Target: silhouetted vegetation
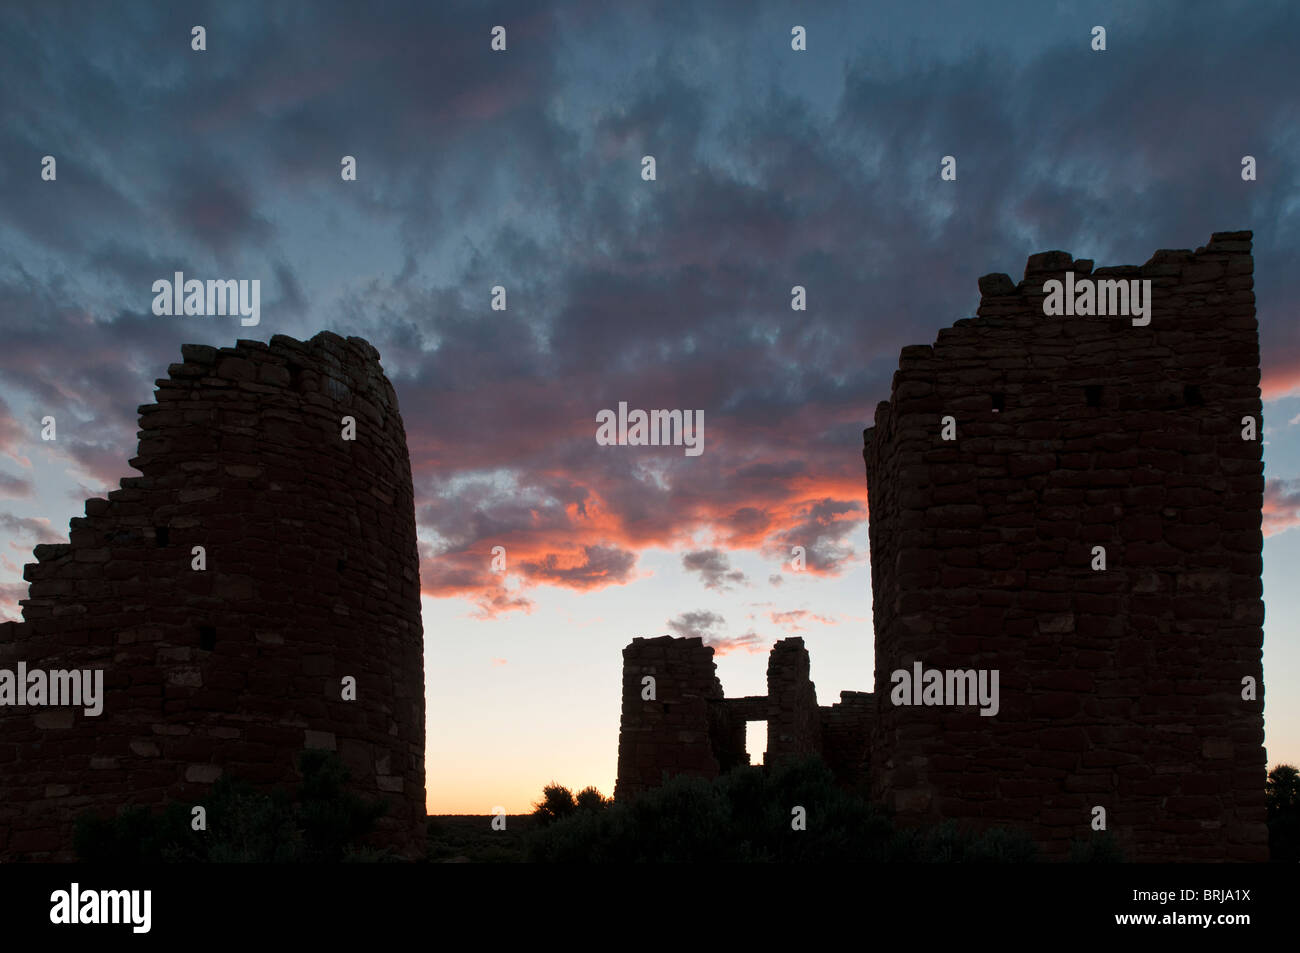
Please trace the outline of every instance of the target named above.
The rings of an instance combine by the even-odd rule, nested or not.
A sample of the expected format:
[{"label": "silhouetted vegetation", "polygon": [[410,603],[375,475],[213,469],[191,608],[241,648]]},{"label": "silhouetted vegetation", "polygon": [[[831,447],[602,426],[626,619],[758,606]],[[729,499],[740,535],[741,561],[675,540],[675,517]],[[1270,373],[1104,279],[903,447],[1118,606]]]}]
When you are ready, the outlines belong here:
[{"label": "silhouetted vegetation", "polygon": [[1300,774],[1293,765],[1278,765],[1268,775],[1266,783],[1267,820],[1269,833],[1270,859],[1275,862],[1300,862]]},{"label": "silhouetted vegetation", "polygon": [[612,802],[605,798],[597,788],[590,786],[580,791],[575,797],[567,787],[552,782],[543,788],[543,797],[534,807],[532,815],[538,826],[544,827],[579,813],[588,813],[597,812],[607,807]]},{"label": "silhouetted vegetation", "polygon": [[610,801],[604,797],[598,789],[593,786],[589,786],[578,793],[575,797],[575,806],[578,811],[598,811],[607,807]]},{"label": "silhouetted vegetation", "polygon": [[387,852],[366,847],[362,842],[388,808],[387,802],[365,799],[342,789],[349,773],[333,751],[305,750],[299,760],[304,779],[293,797],[279,787],[265,794],[237,778],[222,776],[201,803],[206,812],[206,830],[193,830],[193,805],[173,804],[158,814],[145,807],[129,807],[110,820],[88,813],[77,820],[73,844],[80,861],[114,863],[203,862],[219,863],[375,861],[393,859]]},{"label": "silhouetted vegetation", "polygon": [[536,815],[513,815],[505,818],[505,829],[492,828],[493,816],[473,815],[441,815],[429,817],[427,827],[427,849],[426,858],[429,862],[446,863],[468,862],[483,863],[516,863],[525,861],[525,843],[529,832],[538,826]]},{"label": "silhouetted vegetation", "polygon": [[1122,863],[1125,859],[1118,842],[1109,831],[1096,832],[1085,838],[1073,840],[1070,846],[1069,860],[1073,863]]},{"label": "silhouetted vegetation", "polygon": [[[1025,833],[994,828],[978,836],[961,831],[952,823],[924,830],[897,829],[887,814],[858,795],[838,787],[828,767],[818,758],[771,771],[743,766],[713,781],[684,777],[675,778],[629,803],[602,803],[581,811],[576,805],[562,817],[555,816],[551,798],[562,804],[565,798],[548,785],[539,808],[546,806],[550,821],[527,837],[527,858],[539,862],[909,862],[1024,862],[1039,859],[1036,847]],[[802,807],[806,829],[794,830],[799,811]]]},{"label": "silhouetted vegetation", "polygon": [[576,811],[576,801],[568,788],[552,782],[544,787],[542,800],[534,805],[533,816],[540,825],[547,825],[572,816]]}]

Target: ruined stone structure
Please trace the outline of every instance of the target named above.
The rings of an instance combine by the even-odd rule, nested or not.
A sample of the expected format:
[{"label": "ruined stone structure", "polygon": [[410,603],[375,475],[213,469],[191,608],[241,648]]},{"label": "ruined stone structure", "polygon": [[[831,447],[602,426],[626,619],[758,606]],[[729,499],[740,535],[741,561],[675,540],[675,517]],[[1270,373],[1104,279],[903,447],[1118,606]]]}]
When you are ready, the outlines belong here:
[{"label": "ruined stone structure", "polygon": [[[768,725],[768,745],[763,764],[776,765],[820,754],[846,782],[865,781],[864,765],[874,716],[870,693],[843,692],[841,704],[819,708],[809,673],[809,656],[801,637],[777,641],[768,659],[768,695],[725,699],[711,649],[698,638],[636,639],[624,651],[622,717],[615,798],[631,798],[677,774],[711,778],[750,760],[746,748],[746,722],[765,721]],[[654,700],[645,698],[653,686]]]},{"label": "ruined stone structure", "polygon": [[[414,506],[409,458],[395,394],[368,342],[323,332],[306,342],[275,335],[269,344],[240,340],[233,349],[185,345],[183,357],[157,385],[157,403],[140,407],[140,452],[130,463],[141,472],[71,521],[70,543],[36,546],[23,622],[0,625],[0,668],[104,670],[103,714],[89,717],[78,707],[0,707],[0,859],[69,859],[74,818],[88,809],[108,816],[126,804],[200,803],[212,783],[225,772],[265,787],[295,784],[299,752],[311,746],[336,750],[351,772],[355,792],[390,802],[375,841],[412,855],[421,848],[425,816],[423,655]],[[355,700],[343,700],[344,677],[356,678]],[[355,419],[355,440],[343,440],[344,416]],[[202,547],[206,568],[196,568],[196,547]]]},{"label": "ruined stone structure", "polygon": [[[1261,562],[1262,426],[1250,232],[1230,232],[1195,251],[1158,251],[1145,265],[1097,269],[1060,251],[1031,256],[1020,284],[1001,274],[982,277],[979,315],[940,331],[936,344],[904,348],[889,400],[880,404],[865,437],[875,629],[875,693],[847,696],[830,717],[789,667],[769,683],[768,716],[801,742],[818,738],[842,779],[868,773],[873,794],[908,824],[951,818],[976,828],[998,825],[1027,829],[1051,858],[1065,857],[1071,841],[1088,838],[1097,806],[1129,860],[1265,860]],[[633,794],[658,778],[697,723],[675,724],[630,693],[627,672],[683,652],[656,639],[627,649],[618,790]],[[1044,282],[1067,273],[1102,279],[1150,279],[1153,299],[1150,324],[1136,327],[1129,317],[1044,317]],[[991,718],[970,707],[891,704],[892,673],[920,662],[926,669],[998,671],[1001,709]],[[726,701],[717,690],[707,704],[720,709],[754,700]],[[691,765],[706,776],[715,769],[699,751]],[[943,418],[951,416],[955,439],[943,440]]]}]

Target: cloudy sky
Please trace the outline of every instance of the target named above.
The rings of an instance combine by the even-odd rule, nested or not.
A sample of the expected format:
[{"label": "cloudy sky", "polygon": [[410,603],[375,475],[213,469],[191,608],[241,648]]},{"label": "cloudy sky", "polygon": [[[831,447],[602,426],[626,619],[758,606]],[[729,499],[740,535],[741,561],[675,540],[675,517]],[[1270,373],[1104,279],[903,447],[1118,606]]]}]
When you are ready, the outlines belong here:
[{"label": "cloudy sky", "polygon": [[[68,519],[131,473],[137,413],[183,344],[335,331],[374,342],[399,395],[414,467],[427,649],[429,808],[436,813],[526,810],[544,783],[614,785],[621,649],[632,637],[700,633],[719,649],[719,671],[729,694],[762,693],[766,647],[787,634],[806,637],[821,702],[874,681],[861,431],[886,393],[900,350],[975,312],[981,274],[1021,274],[1028,254],[1056,248],[1106,264],[1141,264],[1158,248],[1199,247],[1217,230],[1254,229],[1264,394],[1267,737],[1270,763],[1300,761],[1300,602],[1293,581],[1300,554],[1300,276],[1294,257],[1300,242],[1300,8],[1284,3],[764,3],[222,3],[7,4],[0,13],[0,607],[16,619],[32,545],[66,538]],[[151,284],[173,274],[262,280],[262,324],[244,329],[234,317],[154,317]],[[595,446],[594,414],[621,401],[634,408],[704,409],[704,451]],[[57,443],[39,440],[40,417],[59,419]],[[807,571],[789,571],[790,546],[806,547]],[[957,157],[957,182],[939,180],[942,156]],[[1241,156],[1256,156],[1258,181],[1241,181]],[[807,312],[789,309],[794,284],[807,287]],[[40,181],[42,156],[57,157],[57,181]],[[806,27],[808,52],[790,50],[793,25]],[[357,181],[340,179],[341,156],[357,158]],[[1107,51],[1090,49],[1092,26],[1107,27]],[[507,27],[507,52],[489,49],[496,24]],[[505,546],[507,572],[492,572],[491,547]],[[207,51],[191,50],[193,25],[207,28]],[[641,180],[642,156],[656,157],[657,181]],[[507,288],[507,311],[490,309],[494,285]]]}]

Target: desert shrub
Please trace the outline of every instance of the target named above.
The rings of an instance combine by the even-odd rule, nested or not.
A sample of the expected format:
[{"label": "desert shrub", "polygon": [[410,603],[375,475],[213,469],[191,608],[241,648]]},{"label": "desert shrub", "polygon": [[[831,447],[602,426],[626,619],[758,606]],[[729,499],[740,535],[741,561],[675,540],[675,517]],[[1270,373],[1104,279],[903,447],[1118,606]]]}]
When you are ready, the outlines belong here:
[{"label": "desert shrub", "polygon": [[953,821],[945,821],[933,827],[912,829],[900,835],[907,845],[900,852],[913,861],[925,863],[1032,863],[1041,859],[1037,846],[1026,832],[1001,828],[991,828],[977,834],[964,831]]},{"label": "desert shrub", "polygon": [[609,804],[609,800],[604,797],[598,789],[593,786],[589,786],[579,792],[574,798],[576,808],[580,811],[596,811],[604,809]]},{"label": "desert shrub", "polygon": [[534,805],[533,815],[540,825],[546,826],[559,820],[569,817],[575,813],[577,807],[570,789],[553,782],[544,787],[542,800]]},{"label": "desert shrub", "polygon": [[333,862],[379,855],[361,845],[361,841],[374,828],[375,822],[387,812],[388,802],[368,799],[347,791],[343,787],[349,776],[347,769],[335,753],[317,749],[303,751],[301,764],[304,777],[293,813],[300,836],[299,860],[314,862]]},{"label": "desert shrub", "polygon": [[1070,863],[1118,863],[1125,862],[1123,852],[1113,835],[1109,832],[1101,832],[1085,838],[1073,840],[1070,847],[1069,859]]},{"label": "desert shrub", "polygon": [[1269,836],[1270,857],[1271,861],[1295,863],[1300,861],[1300,774],[1293,765],[1278,765],[1267,775],[1266,788],[1267,821]]},{"label": "desert shrub", "polygon": [[304,779],[293,798],[280,787],[266,793],[237,778],[224,776],[214,783],[202,804],[206,812],[206,831],[191,830],[192,805],[176,803],[157,813],[140,806],[127,807],[110,819],[89,812],[78,819],[74,829],[74,848],[79,860],[96,863],[208,862],[212,863],[373,861],[391,859],[389,852],[370,848],[360,843],[387,809],[387,802],[365,799],[343,789],[348,773],[335,753],[308,749],[299,760]]},{"label": "desert shrub", "polygon": [[[906,861],[951,862],[1022,862],[1037,859],[1037,850],[1024,833],[994,829],[977,836],[959,832],[953,824],[930,832],[898,831],[887,814],[860,795],[837,785],[828,767],[817,757],[772,770],[743,765],[715,780],[678,776],[628,802],[609,803],[602,810],[578,811],[528,835],[527,859],[538,862],[642,863],[647,862],[883,862]],[[807,829],[793,830],[796,806],[804,809]]]}]

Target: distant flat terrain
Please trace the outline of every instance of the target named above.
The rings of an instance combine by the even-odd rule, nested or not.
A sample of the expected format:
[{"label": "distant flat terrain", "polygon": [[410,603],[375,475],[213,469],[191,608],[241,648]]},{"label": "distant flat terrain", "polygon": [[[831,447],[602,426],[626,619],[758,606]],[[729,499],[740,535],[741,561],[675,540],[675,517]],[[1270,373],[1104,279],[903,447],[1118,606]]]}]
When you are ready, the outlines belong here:
[{"label": "distant flat terrain", "polygon": [[526,834],[536,826],[536,820],[530,815],[507,815],[505,831],[492,830],[492,815],[428,815],[428,861],[438,863],[471,862],[502,863],[525,861],[524,839]]}]

